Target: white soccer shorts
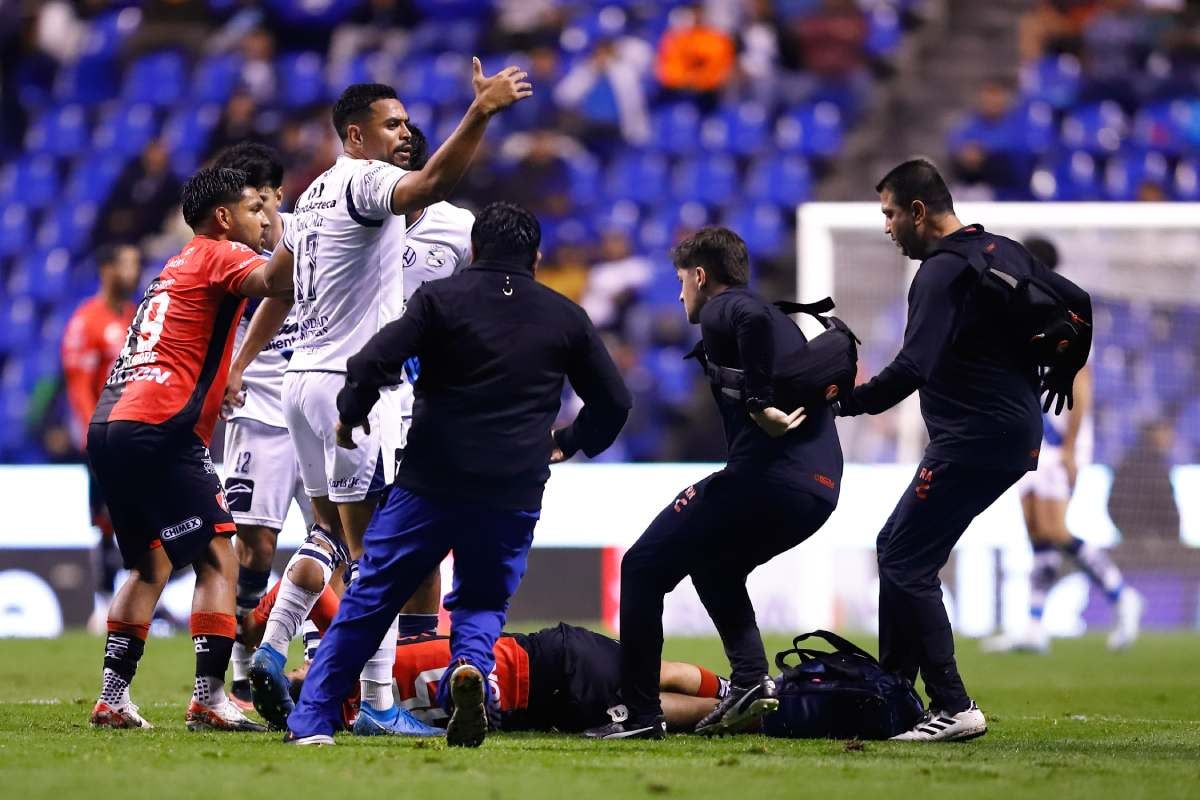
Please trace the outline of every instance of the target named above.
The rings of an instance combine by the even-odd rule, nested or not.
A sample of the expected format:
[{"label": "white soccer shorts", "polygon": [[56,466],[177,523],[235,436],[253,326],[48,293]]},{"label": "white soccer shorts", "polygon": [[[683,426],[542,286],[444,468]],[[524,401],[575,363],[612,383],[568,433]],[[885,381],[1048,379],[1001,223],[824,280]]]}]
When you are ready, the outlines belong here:
[{"label": "white soccer shorts", "polygon": [[256,525],[281,530],[291,502],[295,499],[308,527],[312,524],[311,504],[300,479],[299,468],[288,431],[253,419],[231,419],[226,426],[224,463],[225,467],[225,495],[235,522],[244,525]]},{"label": "white soccer shorts", "polygon": [[1068,472],[1062,461],[1062,450],[1058,447],[1044,445],[1040,450],[1038,468],[1034,471],[1028,472],[1016,483],[1020,497],[1031,495],[1039,499],[1064,501],[1069,501],[1072,493]]},{"label": "white soccer shorts", "polygon": [[[394,391],[384,391],[368,418],[371,428],[369,435],[359,428],[352,434],[357,448],[349,451],[336,445],[336,426],[338,419],[336,398],[345,381],[344,374],[329,372],[290,372],[285,375],[283,396],[284,412],[299,463],[300,473],[306,493],[311,497],[328,496],[332,502],[344,503],[362,501],[368,494],[384,489],[394,477],[393,451],[396,440],[393,431],[399,424],[398,400],[393,399]],[[389,458],[382,457],[386,445]]]}]

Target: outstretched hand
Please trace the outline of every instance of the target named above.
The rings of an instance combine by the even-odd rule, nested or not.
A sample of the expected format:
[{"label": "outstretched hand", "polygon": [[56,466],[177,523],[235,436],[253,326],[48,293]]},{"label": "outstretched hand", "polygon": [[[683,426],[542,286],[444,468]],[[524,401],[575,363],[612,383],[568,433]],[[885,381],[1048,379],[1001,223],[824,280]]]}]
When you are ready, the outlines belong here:
[{"label": "outstretched hand", "polygon": [[484,75],[479,57],[474,57],[473,62],[473,75],[472,79],[475,96],[475,102],[480,109],[489,116],[510,106],[522,99],[532,95],[532,85],[527,81],[528,73],[515,66],[510,66],[489,77]]},{"label": "outstretched hand", "polygon": [[750,416],[763,431],[773,438],[781,437],[800,426],[806,420],[805,410],[802,406],[789,414],[773,407],[767,407],[758,412],[750,412]]}]

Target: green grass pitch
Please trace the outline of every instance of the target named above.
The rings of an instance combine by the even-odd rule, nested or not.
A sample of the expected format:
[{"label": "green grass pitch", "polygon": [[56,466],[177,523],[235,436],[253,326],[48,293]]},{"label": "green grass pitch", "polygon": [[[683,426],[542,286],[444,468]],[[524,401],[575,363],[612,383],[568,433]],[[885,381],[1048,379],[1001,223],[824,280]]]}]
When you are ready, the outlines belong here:
[{"label": "green grass pitch", "polygon": [[[189,639],[151,639],[135,687],[135,697],[156,731],[93,731],[86,722],[97,688],[102,642],[96,638],[74,633],[53,641],[0,641],[0,787],[9,800],[89,798],[421,798],[538,800],[542,798],[715,797],[742,800],[813,797],[915,798],[926,796],[984,798],[1200,798],[1200,638],[1193,634],[1149,635],[1128,653],[1109,654],[1098,637],[1056,642],[1052,656],[982,656],[975,642],[960,640],[960,662],[969,687],[989,717],[991,733],[974,742],[944,745],[774,740],[751,735],[710,741],[675,735],[662,742],[591,743],[560,735],[495,734],[478,750],[449,750],[442,743],[341,737],[333,748],[287,748],[276,735],[189,734],[183,724],[192,660]],[[713,639],[670,639],[665,656],[723,667],[719,644]],[[773,639],[768,649],[779,650],[785,641]]]}]

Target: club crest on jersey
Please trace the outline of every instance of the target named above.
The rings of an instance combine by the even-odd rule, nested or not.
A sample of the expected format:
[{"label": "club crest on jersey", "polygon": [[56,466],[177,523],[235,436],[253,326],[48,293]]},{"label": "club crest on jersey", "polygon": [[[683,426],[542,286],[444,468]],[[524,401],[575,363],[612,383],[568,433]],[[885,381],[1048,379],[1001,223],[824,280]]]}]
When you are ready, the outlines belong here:
[{"label": "club crest on jersey", "polygon": [[165,542],[170,541],[199,530],[203,527],[203,521],[198,517],[193,517],[174,525],[165,528],[160,531],[160,539]]},{"label": "club crest on jersey", "polygon": [[438,244],[435,244],[430,247],[426,257],[426,264],[431,267],[436,268],[442,268],[446,266],[449,261],[449,255],[444,247]]}]

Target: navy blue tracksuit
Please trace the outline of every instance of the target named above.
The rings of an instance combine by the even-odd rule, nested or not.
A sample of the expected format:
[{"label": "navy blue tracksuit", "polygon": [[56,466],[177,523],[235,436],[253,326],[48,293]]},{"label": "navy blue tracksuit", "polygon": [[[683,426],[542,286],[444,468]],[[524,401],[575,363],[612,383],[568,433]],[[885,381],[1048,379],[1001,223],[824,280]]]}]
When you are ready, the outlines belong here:
[{"label": "navy blue tracksuit", "polygon": [[[361,424],[378,398],[379,388],[399,382],[406,359],[421,357],[421,378],[415,385],[414,422],[394,486],[366,529],[358,579],[350,585],[306,679],[301,699],[287,722],[297,737],[332,733],[341,718],[340,704],[401,606],[450,551],[455,555],[453,587],[445,602],[451,616],[451,661],[463,659],[488,676],[494,667],[493,646],[503,627],[509,602],[523,575],[555,444],[568,456],[580,450],[592,457],[610,446],[627,418],[632,399],[598,334],[581,308],[535,280],[528,269],[499,262],[478,262],[455,276],[424,285],[414,295],[403,317],[386,325],[347,363],[347,382],[337,399],[343,425]],[[585,403],[573,423],[551,435],[566,379]],[[447,706],[447,681],[442,681],[438,701]]]},{"label": "navy blue tracksuit", "polygon": [[[832,413],[826,408],[808,410],[808,419],[797,429],[780,438],[769,438],[751,419],[743,401],[731,399],[714,387],[713,394],[722,417],[728,451],[728,466],[681,492],[656,518],[622,559],[620,618],[622,677],[621,697],[632,721],[644,721],[661,713],[659,697],[663,597],[688,575],[717,629],[731,665],[731,681],[735,686],[750,687],[770,670],[745,583],[751,570],[808,538],[823,525],[837,504],[843,466],[841,449]],[[771,379],[805,341],[803,333],[787,316],[745,287],[731,287],[708,301],[700,312],[705,353],[715,364],[745,371],[747,394],[771,405]]]},{"label": "navy blue tracksuit", "polygon": [[[875,379],[857,387],[842,413],[881,413],[917,390],[930,441],[914,479],[878,536],[880,658],[883,666],[914,680],[920,671],[932,708],[953,714],[968,709],[970,701],[956,667],[952,630],[943,605],[939,572],[970,522],[1004,493],[1025,472],[1036,467],[1043,430],[1036,371],[1018,353],[1002,310],[985,307],[975,296],[978,277],[963,256],[938,249],[922,263],[909,289],[907,326],[901,352]],[[1090,318],[1090,302],[1071,285],[1040,264],[1020,244],[971,224],[948,236],[945,243],[983,249],[1008,273],[1020,279],[1034,273],[1061,290],[1075,310]]]}]

